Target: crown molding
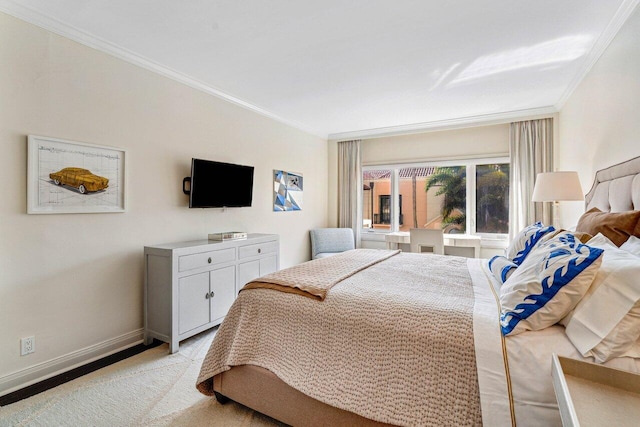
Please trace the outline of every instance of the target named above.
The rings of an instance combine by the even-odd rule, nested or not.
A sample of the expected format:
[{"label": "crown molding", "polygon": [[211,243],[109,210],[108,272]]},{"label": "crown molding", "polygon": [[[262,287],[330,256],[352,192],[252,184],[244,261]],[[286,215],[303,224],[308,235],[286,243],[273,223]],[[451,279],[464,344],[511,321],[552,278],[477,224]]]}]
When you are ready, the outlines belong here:
[{"label": "crown molding", "polygon": [[624,0],[616,12],[616,13],[600,36],[587,56],[583,61],[581,69],[575,74],[573,79],[555,105],[558,111],[562,109],[568,100],[589,72],[598,61],[620,30],[624,24],[634,11],[640,2],[640,0]]},{"label": "crown molding", "polygon": [[285,119],[269,111],[250,103],[207,84],[131,51],[118,45],[99,38],[79,29],[20,4],[12,0],[0,0],[0,11],[59,35],[122,60],[176,81],[195,89],[224,100],[248,110],[304,132],[325,139],[327,135],[308,128],[299,123]]},{"label": "crown molding", "polygon": [[331,134],[327,137],[330,141],[360,139],[369,139],[396,136],[419,133],[429,131],[435,131],[448,130],[471,127],[509,123],[517,119],[525,119],[529,120],[550,117],[554,116],[558,111],[554,106],[544,107],[490,114],[486,114],[428,122],[363,130]]}]

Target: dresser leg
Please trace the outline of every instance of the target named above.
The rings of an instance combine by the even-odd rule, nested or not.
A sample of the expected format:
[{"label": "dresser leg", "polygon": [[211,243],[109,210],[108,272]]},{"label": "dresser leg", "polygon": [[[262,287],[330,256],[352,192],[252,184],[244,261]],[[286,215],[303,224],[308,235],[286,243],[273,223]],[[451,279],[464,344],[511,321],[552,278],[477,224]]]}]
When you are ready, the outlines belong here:
[{"label": "dresser leg", "polygon": [[152,336],[151,338],[145,331],[144,336],[144,345],[148,346],[148,345],[152,344],[153,340]]}]

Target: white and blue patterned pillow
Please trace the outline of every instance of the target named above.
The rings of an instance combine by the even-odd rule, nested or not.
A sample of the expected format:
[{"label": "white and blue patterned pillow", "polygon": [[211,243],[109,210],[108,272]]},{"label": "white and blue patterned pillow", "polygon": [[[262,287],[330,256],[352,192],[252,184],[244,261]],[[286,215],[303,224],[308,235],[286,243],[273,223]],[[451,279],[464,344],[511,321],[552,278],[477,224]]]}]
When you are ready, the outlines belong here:
[{"label": "white and blue patterned pillow", "polygon": [[501,312],[501,327],[504,335],[515,334],[528,330],[538,330],[546,328],[558,322],[574,308],[590,287],[601,264],[603,249],[583,245],[571,232],[563,232],[536,246],[518,268],[505,282],[500,290]]},{"label": "white and blue patterned pillow", "polygon": [[516,265],[520,265],[539,241],[547,234],[556,230],[553,226],[545,226],[540,222],[536,222],[520,231],[507,248],[505,252],[506,257],[512,260]]},{"label": "white and blue patterned pillow", "polygon": [[504,256],[495,256],[489,260],[488,265],[489,268],[500,284],[503,284],[510,276],[514,271],[518,266],[509,259]]}]

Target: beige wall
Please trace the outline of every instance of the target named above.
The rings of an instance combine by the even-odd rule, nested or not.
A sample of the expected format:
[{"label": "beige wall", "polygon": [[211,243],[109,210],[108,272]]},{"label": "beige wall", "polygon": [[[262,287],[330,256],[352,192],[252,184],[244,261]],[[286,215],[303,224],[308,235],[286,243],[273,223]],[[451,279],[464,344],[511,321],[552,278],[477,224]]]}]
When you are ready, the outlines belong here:
[{"label": "beige wall", "polygon": [[[27,371],[76,355],[82,356],[126,337],[138,339],[142,325],[143,245],[206,238],[207,233],[228,230],[275,233],[281,236],[281,267],[286,267],[309,259],[308,229],[327,225],[327,179],[328,149],[325,141],[143,69],[0,13],[0,172],[0,195],[0,393],[5,379]],[[118,147],[127,150],[128,212],[117,214],[26,215],[26,174],[28,133]],[[191,157],[255,165],[254,199],[252,208],[189,210],[187,197],[181,191],[182,177],[189,175]],[[272,213],[272,169],[290,170],[304,174],[304,204],[302,212]],[[35,335],[36,353],[20,357],[19,338]]]},{"label": "beige wall", "polygon": [[[604,53],[575,91],[561,110],[559,115],[558,170],[577,170],[585,193],[589,191],[596,171],[600,169],[640,155],[640,64],[640,9],[637,9],[630,17]],[[560,225],[564,227],[575,225],[584,208],[584,204],[580,202],[563,202],[560,206]]]}]

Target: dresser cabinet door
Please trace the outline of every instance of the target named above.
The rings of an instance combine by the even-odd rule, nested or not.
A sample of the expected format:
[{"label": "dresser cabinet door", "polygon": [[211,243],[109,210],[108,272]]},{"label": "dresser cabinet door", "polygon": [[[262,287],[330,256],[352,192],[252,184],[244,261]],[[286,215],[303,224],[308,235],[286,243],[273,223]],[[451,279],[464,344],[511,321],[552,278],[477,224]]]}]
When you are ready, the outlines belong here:
[{"label": "dresser cabinet door", "polygon": [[238,287],[236,290],[236,294],[248,283],[254,279],[260,276],[260,263],[259,259],[254,261],[246,262],[238,265]]},{"label": "dresser cabinet door", "polygon": [[260,259],[260,271],[258,275],[263,276],[277,271],[277,258],[274,254],[274,256],[268,256]]},{"label": "dresser cabinet door", "polygon": [[211,305],[211,321],[217,321],[226,315],[236,297],[235,288],[235,266],[231,266],[215,270],[210,273]]},{"label": "dresser cabinet door", "polygon": [[185,277],[179,279],[179,333],[182,334],[210,322],[210,300],[209,291],[210,272],[204,272],[202,273]]}]

